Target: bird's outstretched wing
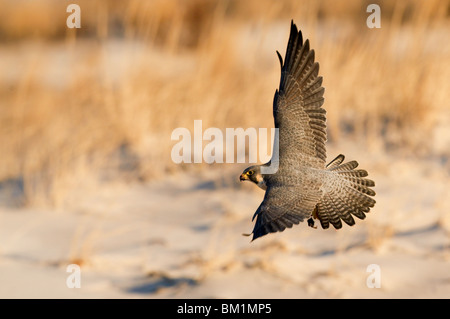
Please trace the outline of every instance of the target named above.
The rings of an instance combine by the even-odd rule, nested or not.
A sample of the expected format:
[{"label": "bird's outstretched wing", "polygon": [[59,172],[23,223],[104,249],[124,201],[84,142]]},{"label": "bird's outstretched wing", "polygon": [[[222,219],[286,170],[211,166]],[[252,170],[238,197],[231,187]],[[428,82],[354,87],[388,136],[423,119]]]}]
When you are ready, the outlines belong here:
[{"label": "bird's outstretched wing", "polygon": [[[314,60],[314,51],[310,49],[308,39],[303,44],[303,39],[295,24],[291,21],[291,29],[284,64],[281,55],[277,52],[281,67],[281,77],[279,89],[275,92],[273,111],[275,125],[279,134],[275,136],[278,147],[274,146],[274,153],[271,162],[278,162],[278,172],[272,176],[265,175],[268,185],[264,199],[255,214],[256,220],[253,232],[253,240],[268,233],[282,231],[310,217],[321,197],[320,184],[312,178],[305,178],[306,170],[325,168],[326,152],[325,148],[326,136],[326,117],[325,110],[321,107],[324,101],[323,96],[322,77],[318,77],[319,65]],[[278,148],[278,155],[275,151]]]},{"label": "bird's outstretched wing", "polygon": [[257,238],[273,232],[283,232],[286,228],[290,228],[295,224],[302,222],[305,218],[309,218],[320,197],[319,189],[317,185],[302,185],[294,187],[276,186],[268,187],[263,201],[253,216],[256,220],[253,231],[253,241]]},{"label": "bird's outstretched wing", "polygon": [[325,143],[326,139],[326,112],[322,107],[324,100],[323,96],[322,77],[318,76],[319,64],[315,61],[314,50],[310,49],[308,39],[303,43],[302,34],[292,21],[287,49],[284,64],[281,55],[277,52],[281,67],[281,74],[280,87],[275,93],[273,111],[275,127],[279,129],[279,161],[282,169],[283,163],[287,162],[291,165],[300,165],[323,169],[325,167],[326,155]]}]

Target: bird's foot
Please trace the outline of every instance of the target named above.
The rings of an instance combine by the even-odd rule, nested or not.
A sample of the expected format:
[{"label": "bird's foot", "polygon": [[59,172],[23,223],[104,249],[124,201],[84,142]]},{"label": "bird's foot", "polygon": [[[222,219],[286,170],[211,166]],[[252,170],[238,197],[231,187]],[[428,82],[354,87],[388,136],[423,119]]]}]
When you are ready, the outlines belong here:
[{"label": "bird's foot", "polygon": [[313,228],[316,229],[317,229],[317,226],[315,226],[315,221],[314,223],[313,217],[311,217],[306,221],[308,222],[308,226]]}]

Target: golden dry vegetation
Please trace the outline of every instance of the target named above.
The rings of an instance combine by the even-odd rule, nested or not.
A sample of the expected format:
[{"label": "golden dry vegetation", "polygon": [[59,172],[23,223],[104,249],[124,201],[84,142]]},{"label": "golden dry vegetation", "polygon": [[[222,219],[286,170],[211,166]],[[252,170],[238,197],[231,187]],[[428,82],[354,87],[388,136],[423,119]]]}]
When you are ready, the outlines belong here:
[{"label": "golden dry vegetation", "polygon": [[274,50],[284,53],[290,20],[294,20],[315,50],[324,80],[330,143],[338,143],[344,139],[366,144],[372,152],[401,154],[405,156],[442,157],[448,158],[450,145],[435,136],[450,125],[448,80],[450,76],[449,1],[380,1],[382,22],[380,30],[366,28],[368,1],[308,1],[230,0],[76,1],[80,6],[82,28],[77,30],[66,28],[67,2],[55,0],[24,1],[0,0],[0,183],[5,186],[18,184],[17,205],[28,204],[63,205],[71,190],[110,180],[148,180],[179,169],[170,159],[171,133],[175,127],[192,128],[194,119],[203,119],[203,127],[272,127],[271,102],[279,80],[279,65]]}]

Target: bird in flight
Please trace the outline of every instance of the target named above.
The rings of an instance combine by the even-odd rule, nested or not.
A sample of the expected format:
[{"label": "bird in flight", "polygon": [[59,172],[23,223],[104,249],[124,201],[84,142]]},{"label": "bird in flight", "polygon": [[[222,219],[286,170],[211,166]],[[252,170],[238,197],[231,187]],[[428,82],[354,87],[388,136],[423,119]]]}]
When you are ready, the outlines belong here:
[{"label": "bird in flight", "polygon": [[[264,198],[254,215],[252,221],[256,218],[252,240],[273,232],[281,232],[307,219],[309,226],[316,228],[314,220],[318,219],[323,229],[327,229],[331,223],[336,229],[342,228],[342,221],[351,226],[355,224],[354,216],[362,220],[375,204],[374,182],[366,178],[368,174],[366,170],[356,169],[359,163],[355,161],[344,162],[344,155],[339,155],[326,165],[326,111],[322,106],[324,102],[322,82],[322,77],[318,76],[319,64],[315,61],[314,50],[310,49],[309,39],[303,42],[302,32],[298,30],[296,25],[291,20],[291,29],[284,62],[279,52],[277,53],[281,66],[281,77],[279,89],[275,93],[273,104],[273,116],[277,131],[272,158],[268,163],[249,167],[240,175],[240,180],[253,182],[266,191]],[[276,167],[275,173],[268,169],[272,166]]]}]

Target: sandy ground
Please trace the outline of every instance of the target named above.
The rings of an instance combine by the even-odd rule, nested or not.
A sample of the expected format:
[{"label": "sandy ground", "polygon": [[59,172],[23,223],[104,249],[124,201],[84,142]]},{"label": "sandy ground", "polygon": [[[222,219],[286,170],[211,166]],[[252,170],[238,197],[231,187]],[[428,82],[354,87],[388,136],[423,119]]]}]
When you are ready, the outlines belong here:
[{"label": "sandy ground", "polygon": [[[264,193],[251,184],[237,182],[241,167],[237,165],[182,173],[148,183],[109,183],[92,190],[81,190],[73,193],[67,209],[58,210],[2,207],[0,213],[0,298],[7,298],[450,298],[450,193],[448,169],[436,160],[404,159],[388,166],[389,159],[370,159],[358,158],[376,181],[377,205],[364,221],[358,220],[354,227],[345,227],[339,231],[314,229],[302,224],[282,233],[272,234],[252,242],[240,234],[250,232],[253,226],[251,217],[262,199]],[[66,271],[69,264],[79,264],[81,288],[68,288],[66,282],[71,273]],[[379,266],[379,288],[369,288],[367,282],[372,273],[368,267],[374,264]]]}]

